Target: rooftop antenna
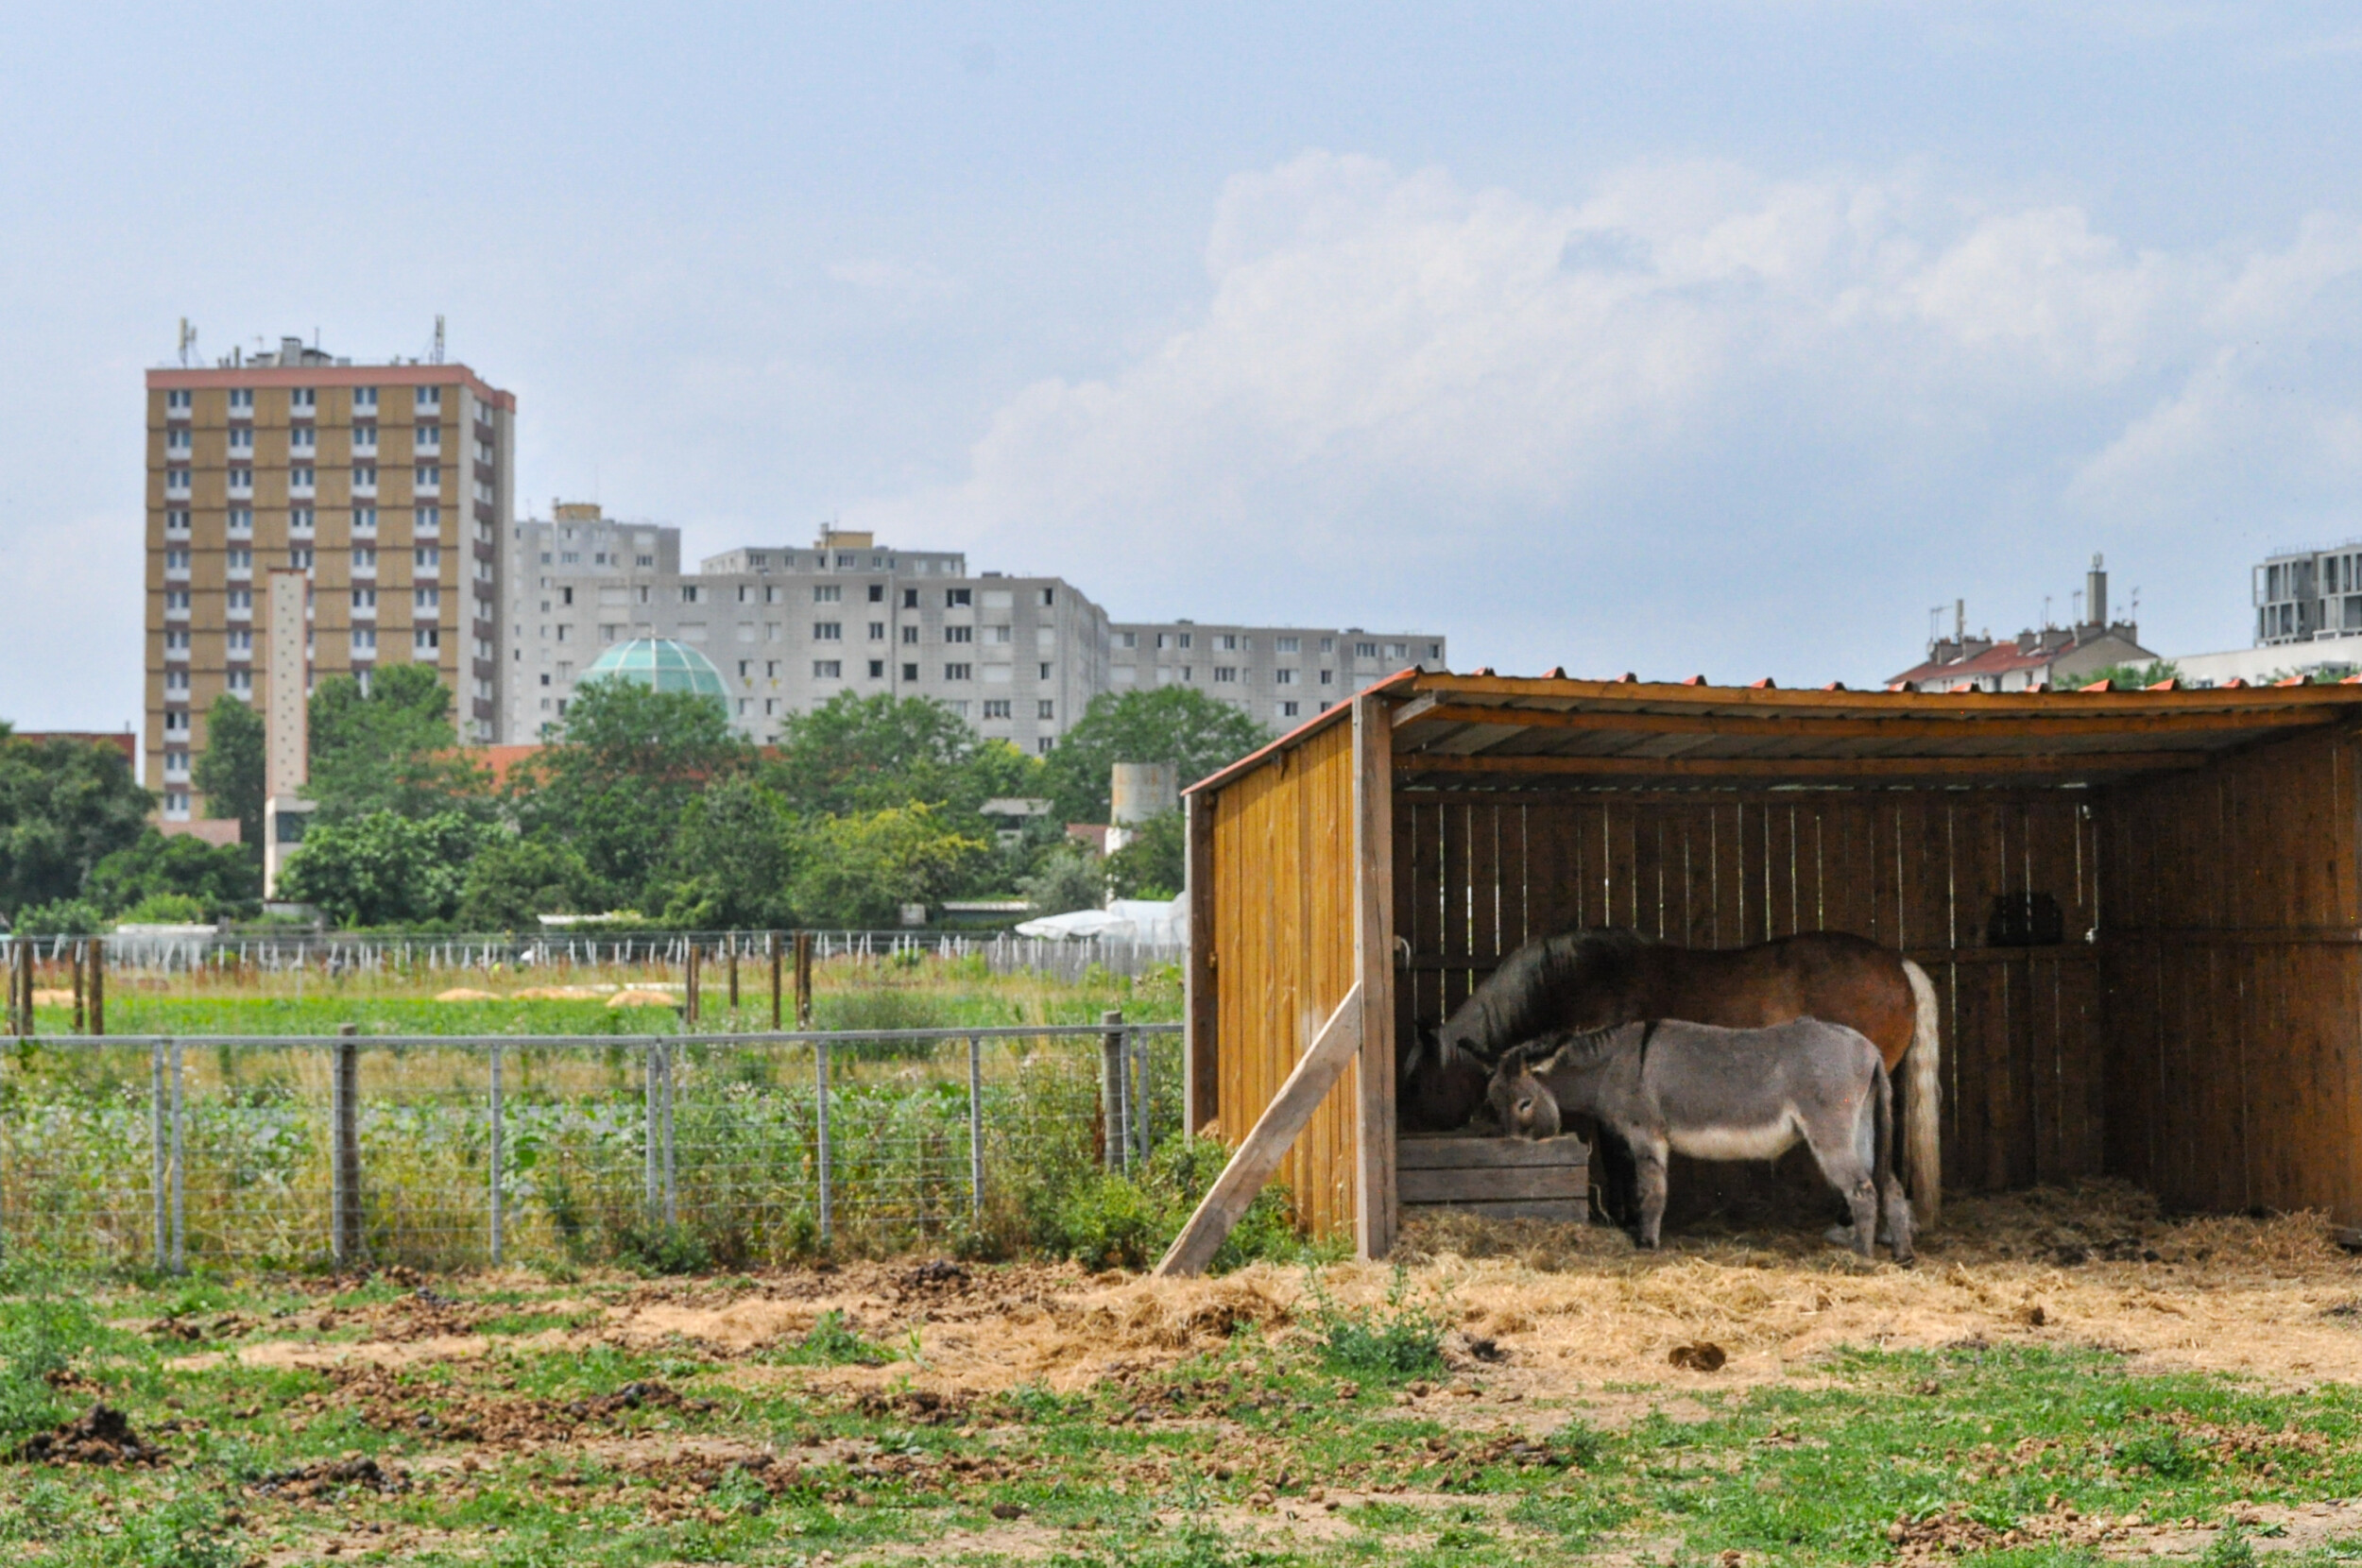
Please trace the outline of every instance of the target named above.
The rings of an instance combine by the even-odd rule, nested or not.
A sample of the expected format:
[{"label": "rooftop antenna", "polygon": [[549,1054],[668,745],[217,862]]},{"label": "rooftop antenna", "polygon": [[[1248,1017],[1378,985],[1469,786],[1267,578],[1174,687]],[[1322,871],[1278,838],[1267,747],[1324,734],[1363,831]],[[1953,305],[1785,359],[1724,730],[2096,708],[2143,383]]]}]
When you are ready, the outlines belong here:
[{"label": "rooftop antenna", "polygon": [[2083,590],[2071,591],[2071,605],[2074,622],[2079,625],[2083,623],[2083,613],[2082,609]]},{"label": "rooftop antenna", "polygon": [[1940,638],[1941,618],[1944,610],[1945,606],[1940,605],[1929,608],[1930,621],[1929,642],[1931,647]]},{"label": "rooftop antenna", "polygon": [[2047,631],[2051,626],[2051,607],[2054,596],[2046,594],[2043,596],[2042,628]]},{"label": "rooftop antenna", "polygon": [[445,327],[445,316],[439,313],[436,315],[433,343],[430,363],[437,365],[444,363],[446,332]]},{"label": "rooftop antenna", "polygon": [[180,362],[183,367],[189,366],[191,352],[197,340],[197,331],[185,315],[180,318],[178,346]]}]

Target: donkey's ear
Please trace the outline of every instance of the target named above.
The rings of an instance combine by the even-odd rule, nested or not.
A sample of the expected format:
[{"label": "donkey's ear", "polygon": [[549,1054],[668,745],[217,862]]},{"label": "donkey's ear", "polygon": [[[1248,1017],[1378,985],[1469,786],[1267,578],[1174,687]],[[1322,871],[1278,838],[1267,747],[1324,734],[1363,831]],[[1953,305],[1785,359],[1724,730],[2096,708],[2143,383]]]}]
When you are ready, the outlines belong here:
[{"label": "donkey's ear", "polygon": [[1497,1062],[1495,1070],[1498,1075],[1515,1075],[1527,1071],[1530,1059],[1530,1047],[1526,1044],[1519,1044],[1507,1048]]}]

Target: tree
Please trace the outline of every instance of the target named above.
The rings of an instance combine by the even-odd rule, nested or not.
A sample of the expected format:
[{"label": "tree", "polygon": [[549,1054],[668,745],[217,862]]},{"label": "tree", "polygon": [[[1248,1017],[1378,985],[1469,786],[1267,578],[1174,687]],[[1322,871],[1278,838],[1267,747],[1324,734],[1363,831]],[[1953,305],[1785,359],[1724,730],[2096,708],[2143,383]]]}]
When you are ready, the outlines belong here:
[{"label": "tree", "polygon": [[0,911],[12,918],[26,908],[78,898],[94,867],[107,856],[139,839],[154,797],[138,785],[123,754],[112,746],[63,740],[40,742],[16,740],[0,724]]},{"label": "tree", "polygon": [[795,883],[794,905],[805,923],[860,927],[893,924],[903,903],[936,903],[989,861],[990,845],[984,837],[955,831],[937,810],[922,803],[884,810],[820,819],[809,827],[802,863]]},{"label": "tree", "polygon": [[411,926],[447,921],[456,912],[469,867],[499,830],[456,810],[419,820],[383,810],[344,821],[308,824],[301,846],[286,865],[282,884],[284,896],[319,907],[341,926]]},{"label": "tree", "polygon": [[798,857],[799,827],[783,797],[749,775],[728,777],[688,802],[673,844],[669,895],[661,915],[664,925],[690,929],[772,929],[796,923],[790,891]]},{"label": "tree", "polygon": [[246,845],[214,845],[188,835],[166,837],[150,826],[131,844],[110,854],[94,867],[87,883],[88,895],[95,905],[117,916],[135,906],[166,896],[187,899],[200,912],[192,918],[214,920],[249,915],[258,910],[262,893],[260,864]]},{"label": "tree", "polygon": [[2170,661],[2157,660],[2145,665],[2119,663],[2093,670],[2081,675],[2068,678],[2074,686],[2084,686],[2107,679],[2112,690],[2136,690],[2179,677],[2179,668]]},{"label": "tree", "polygon": [[1105,863],[1084,845],[1070,841],[1053,847],[1040,857],[1033,873],[1019,879],[1018,893],[1037,914],[1054,914],[1104,907],[1109,882]]},{"label": "tree", "polygon": [[247,856],[259,866],[263,851],[263,828],[265,783],[265,722],[247,701],[226,692],[216,699],[207,715],[207,745],[196,761],[192,779],[203,796],[212,817],[235,819],[241,824],[241,838]]},{"label": "tree", "polygon": [[1097,696],[1046,760],[1046,777],[1061,822],[1105,823],[1110,817],[1110,774],[1115,762],[1172,762],[1185,786],[1258,749],[1269,736],[1246,712],[1187,687],[1175,686]]},{"label": "tree", "polygon": [[1033,793],[1039,789],[1040,764],[1002,741],[984,741],[946,707],[930,699],[842,693],[811,712],[784,720],[770,777],[795,810],[817,816],[873,811],[920,801],[967,816],[987,798]]},{"label": "tree", "polygon": [[1107,858],[1107,873],[1118,896],[1128,898],[1172,898],[1182,891],[1186,880],[1186,830],[1183,813],[1177,810],[1160,813],[1137,827],[1130,840]]},{"label": "tree", "polygon": [[315,823],[334,823],[384,811],[422,819],[456,809],[489,814],[488,779],[459,746],[451,715],[452,696],[431,666],[397,663],[374,672],[366,691],[352,676],[331,676],[319,682],[308,704],[310,781],[303,793],[318,806]]},{"label": "tree", "polygon": [[622,678],[607,677],[577,686],[557,739],[541,749],[514,780],[513,802],[528,836],[571,844],[586,865],[600,898],[609,906],[661,907],[665,899],[659,875],[671,861],[674,837],[690,798],[749,767],[753,751],[730,727],[727,710],[712,697],[682,692],[660,692]]},{"label": "tree", "polygon": [[595,898],[592,880],[579,855],[567,844],[505,835],[494,835],[468,864],[456,914],[457,924],[470,931],[513,931],[536,929],[541,913],[588,912]]}]

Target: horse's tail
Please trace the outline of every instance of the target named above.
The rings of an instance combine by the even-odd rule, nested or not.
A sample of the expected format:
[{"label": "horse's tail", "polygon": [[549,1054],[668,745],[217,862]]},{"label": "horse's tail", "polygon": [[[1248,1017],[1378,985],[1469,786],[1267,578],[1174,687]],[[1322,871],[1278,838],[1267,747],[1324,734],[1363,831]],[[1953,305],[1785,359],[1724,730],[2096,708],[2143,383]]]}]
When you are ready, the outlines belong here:
[{"label": "horse's tail", "polygon": [[1905,1107],[1905,1159],[1914,1217],[1920,1228],[1932,1228],[1940,1218],[1942,1185],[1940,1142],[1941,1065],[1938,998],[1930,979],[1920,965],[1907,960],[1902,963],[1916,1001],[1913,1039],[1907,1054],[1908,1078]]},{"label": "horse's tail", "polygon": [[1893,1123],[1891,1079],[1880,1059],[1874,1067],[1872,1099],[1874,1121],[1874,1191],[1879,1203],[1885,1202],[1893,1168]]}]

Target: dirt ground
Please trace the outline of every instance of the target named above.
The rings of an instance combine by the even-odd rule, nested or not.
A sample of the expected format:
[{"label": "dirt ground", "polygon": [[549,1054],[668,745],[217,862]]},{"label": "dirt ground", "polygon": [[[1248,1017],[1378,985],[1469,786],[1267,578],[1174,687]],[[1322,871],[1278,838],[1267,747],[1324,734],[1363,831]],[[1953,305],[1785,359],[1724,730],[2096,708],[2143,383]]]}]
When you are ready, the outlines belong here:
[{"label": "dirt ground", "polygon": [[[2134,1370],[2234,1372],[2283,1389],[2329,1380],[2362,1383],[2362,1261],[2338,1249],[2321,1217],[2163,1219],[2144,1194],[2110,1183],[1954,1202],[1914,1268],[1867,1264],[1798,1231],[1674,1236],[1657,1254],[1636,1253],[1619,1233],[1603,1228],[1446,1219],[1414,1222],[1399,1250],[1403,1285],[1454,1326],[1453,1356],[1483,1371],[1487,1404],[1580,1391],[1641,1407],[1682,1387],[1740,1387],[1800,1374],[1835,1347],[1935,1348],[1979,1340],[2088,1344],[2126,1355]],[[742,1282],[645,1281],[602,1297],[536,1304],[572,1324],[498,1342],[526,1352],[683,1340],[730,1358],[801,1337],[830,1309],[877,1344],[919,1344],[921,1355],[882,1368],[738,1366],[733,1376],[911,1390],[956,1401],[1038,1381],[1062,1391],[1173,1363],[1224,1341],[1248,1322],[1285,1335],[1309,1287],[1305,1270],[1259,1264],[1221,1279],[1171,1281],[1050,1265],[978,1268],[904,1262],[821,1267]],[[488,1355],[495,1340],[471,1329],[470,1309],[438,1304],[428,1292],[356,1312],[300,1314],[231,1351],[193,1353],[180,1363],[194,1368],[231,1354],[248,1365],[390,1368]],[[1395,1283],[1392,1268],[1344,1263],[1322,1270],[1322,1287],[1344,1304],[1378,1301]],[[1711,1372],[1669,1364],[1674,1348],[1705,1342],[1725,1354]]]}]

